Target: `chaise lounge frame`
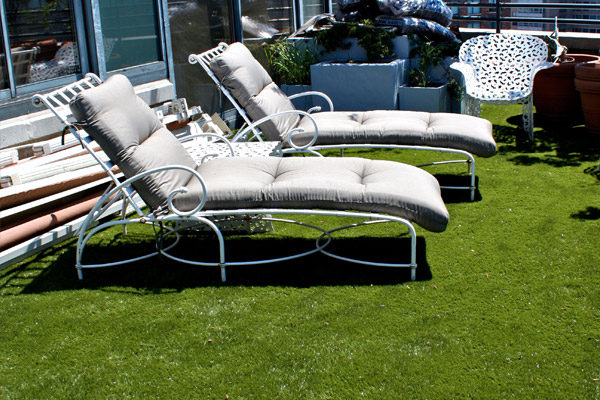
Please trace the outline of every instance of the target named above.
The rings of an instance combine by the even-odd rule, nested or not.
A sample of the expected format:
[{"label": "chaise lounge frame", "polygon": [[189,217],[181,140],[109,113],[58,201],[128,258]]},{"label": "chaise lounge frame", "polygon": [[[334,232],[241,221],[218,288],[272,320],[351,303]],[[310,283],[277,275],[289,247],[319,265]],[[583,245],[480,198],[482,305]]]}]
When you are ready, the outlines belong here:
[{"label": "chaise lounge frame", "polygon": [[[167,165],[151,169],[127,178],[115,169],[115,164],[101,152],[96,151],[98,146],[81,124],[73,120],[73,113],[68,106],[83,93],[102,84],[101,80],[91,73],[81,80],[49,93],[34,95],[33,103],[39,106],[45,105],[63,122],[66,131],[70,131],[84,148],[98,163],[111,179],[112,183],[101,196],[77,232],[76,267],[79,279],[83,279],[83,269],[115,266],[145,260],[159,255],[168,259],[196,266],[211,266],[220,268],[222,281],[226,280],[226,266],[253,265],[290,260],[319,252],[325,255],[344,261],[380,267],[406,267],[411,269],[410,280],[416,280],[416,231],[409,219],[393,215],[358,210],[314,209],[310,202],[306,203],[307,209],[267,207],[227,209],[206,209],[208,195],[206,181],[196,169],[183,165]],[[233,218],[245,222],[250,220],[273,221],[296,224],[317,230],[321,234],[316,240],[314,249],[283,257],[241,261],[228,261],[226,254],[226,241],[219,223]],[[331,243],[334,232],[359,226],[379,223],[397,223],[406,228],[410,237],[410,255],[408,263],[383,263],[345,257],[328,251],[327,246]],[[125,232],[128,224],[148,224],[154,227],[155,233],[156,251],[139,256],[106,263],[84,263],[84,254],[86,246],[91,238],[98,233],[114,226],[122,226]],[[187,192],[187,187],[176,187],[169,192],[166,207],[153,207],[144,200],[132,185],[150,175],[173,170],[186,171],[200,186],[202,192],[198,204],[191,209],[181,210],[175,205],[176,197]],[[219,244],[219,261],[213,262],[184,259],[170,253],[180,241],[180,232],[188,229],[190,224],[202,226],[215,233]],[[285,218],[279,218],[283,215],[314,215],[358,218],[359,222],[327,230],[321,227]],[[120,202],[120,218],[106,221]],[[245,159],[228,159],[232,162]]]},{"label": "chaise lounge frame", "polygon": [[[474,202],[477,187],[476,182],[475,159],[470,152],[456,148],[393,143],[381,144],[356,143],[316,144],[319,132],[318,124],[310,114],[316,111],[320,111],[320,106],[314,107],[306,112],[301,110],[277,112],[257,121],[253,121],[248,114],[228,88],[223,85],[211,68],[211,62],[225,52],[229,47],[228,43],[221,42],[216,47],[198,54],[190,54],[188,60],[190,64],[200,64],[220,90],[233,105],[247,126],[240,129],[230,141],[234,142],[244,140],[264,140],[264,136],[258,127],[263,123],[286,114],[294,113],[309,118],[315,127],[315,134],[309,143],[302,146],[296,145],[292,139],[298,129],[291,131],[289,143],[291,147],[282,151],[286,153],[293,153],[300,152],[311,153],[318,156],[322,156],[319,151],[331,149],[339,149],[342,156],[345,149],[355,149],[359,148],[409,150],[428,151],[453,154],[465,157],[460,159],[436,161],[416,166],[421,167],[458,163],[466,163],[469,180],[469,186],[441,186],[442,189],[470,190],[470,200]],[[334,106],[330,98],[324,93],[316,91],[308,91],[288,96],[289,101],[304,96],[316,96],[324,99],[328,106],[330,111],[334,111]]]}]

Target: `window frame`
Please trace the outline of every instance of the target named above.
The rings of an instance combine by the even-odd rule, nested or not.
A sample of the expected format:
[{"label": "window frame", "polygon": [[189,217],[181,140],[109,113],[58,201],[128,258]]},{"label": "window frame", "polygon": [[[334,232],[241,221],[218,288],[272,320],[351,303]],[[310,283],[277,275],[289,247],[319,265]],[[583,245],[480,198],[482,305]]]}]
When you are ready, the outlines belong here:
[{"label": "window frame", "polygon": [[137,65],[113,71],[106,71],[102,39],[102,26],[100,18],[99,0],[72,0],[74,23],[75,27],[73,32],[76,38],[81,72],[52,79],[15,86],[14,70],[11,62],[10,39],[5,6],[0,7],[0,27],[2,34],[2,44],[7,62],[8,80],[8,88],[0,88],[0,108],[11,102],[31,95],[35,93],[66,85],[79,79],[89,72],[97,73],[103,80],[114,74],[120,73],[128,77],[134,85],[151,82],[162,79],[169,79],[174,84],[174,73],[169,49],[171,44],[168,23],[165,19],[165,12],[168,8],[166,0],[153,0],[156,11],[156,20],[158,29],[159,55],[161,60],[149,63]]}]

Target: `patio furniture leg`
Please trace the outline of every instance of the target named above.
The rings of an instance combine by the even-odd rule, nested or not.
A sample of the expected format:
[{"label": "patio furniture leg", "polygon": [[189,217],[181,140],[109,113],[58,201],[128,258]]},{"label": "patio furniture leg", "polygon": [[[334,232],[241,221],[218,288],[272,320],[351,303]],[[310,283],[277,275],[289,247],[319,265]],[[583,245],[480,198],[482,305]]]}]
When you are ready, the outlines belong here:
[{"label": "patio furniture leg", "polygon": [[534,123],[533,102],[530,94],[522,104],[522,109],[523,129],[527,132],[530,139],[533,140],[534,135],[533,133]]}]

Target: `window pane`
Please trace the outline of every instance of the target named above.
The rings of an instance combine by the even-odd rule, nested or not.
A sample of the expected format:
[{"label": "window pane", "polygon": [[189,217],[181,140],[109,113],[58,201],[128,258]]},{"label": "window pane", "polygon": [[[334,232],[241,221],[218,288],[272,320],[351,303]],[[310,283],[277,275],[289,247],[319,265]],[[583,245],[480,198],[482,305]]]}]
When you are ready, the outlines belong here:
[{"label": "window pane", "polygon": [[7,73],[8,73],[6,65],[6,57],[4,47],[4,38],[2,33],[0,30],[0,89],[8,89],[8,78]]},{"label": "window pane", "polygon": [[188,58],[189,54],[202,52],[216,46],[220,42],[231,42],[230,16],[229,2],[225,0],[188,0],[182,1],[168,0],[170,27],[177,96],[181,98],[186,98],[190,106],[200,105],[204,111],[211,113],[221,110],[222,105],[217,89],[201,66],[188,64]]},{"label": "window pane", "polygon": [[242,1],[242,20],[243,34],[244,38],[269,38],[276,34],[290,34],[293,30],[293,12],[291,0],[250,0],[248,1]]},{"label": "window pane", "polygon": [[162,60],[159,33],[156,0],[101,0],[99,4],[106,66],[107,71],[115,70]]},{"label": "window pane", "polygon": [[72,1],[64,0],[12,1],[6,2],[6,10],[12,59],[16,83],[18,85],[55,78],[80,72],[80,62],[78,54],[75,33],[75,22]]},{"label": "window pane", "polygon": [[302,24],[306,23],[311,17],[324,13],[326,12],[325,3],[323,0],[305,0],[302,2],[303,12],[303,19]]}]

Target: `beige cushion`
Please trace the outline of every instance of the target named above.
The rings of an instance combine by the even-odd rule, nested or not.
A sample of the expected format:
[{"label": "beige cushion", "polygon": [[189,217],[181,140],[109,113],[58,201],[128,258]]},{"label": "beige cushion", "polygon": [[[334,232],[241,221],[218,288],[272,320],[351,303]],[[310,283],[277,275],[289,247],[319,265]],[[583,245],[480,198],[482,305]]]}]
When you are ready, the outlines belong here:
[{"label": "beige cushion", "polygon": [[[463,150],[482,157],[488,157],[496,154],[496,144],[492,135],[492,124],[486,119],[461,114],[382,110],[384,111],[350,112],[324,112],[311,114],[318,124],[319,134],[316,145],[357,144],[387,144],[428,146],[448,148]],[[314,125],[308,117],[303,117],[298,126],[304,129],[303,133],[294,135],[294,143],[300,145],[307,143],[314,134]],[[283,144],[289,147],[289,142]]]},{"label": "beige cushion", "polygon": [[[227,88],[252,120],[255,121],[281,111],[295,110],[294,106],[287,97],[271,79],[260,63],[256,61],[248,49],[242,43],[232,43],[224,53],[214,58],[210,63],[210,67],[225,88]],[[300,119],[299,115],[289,114],[272,119],[259,127],[269,140],[278,141],[286,139],[287,133],[297,125]]]},{"label": "beige cushion", "polygon": [[[396,162],[358,158],[276,157],[259,158],[223,158],[204,163],[196,169],[206,182],[208,194],[206,209],[267,208],[277,208],[349,210],[390,214],[407,219],[431,231],[443,231],[448,223],[449,215],[441,196],[438,182],[431,174],[419,168]],[[193,209],[202,194],[197,181],[192,179],[188,188],[188,193],[176,198],[175,205],[182,209]]]},{"label": "beige cushion", "polygon": [[[126,177],[131,177],[141,172],[160,167],[177,164],[195,168],[196,163],[170,131],[161,124],[156,115],[135,93],[131,83],[123,75],[114,75],[101,85],[78,94],[71,102],[70,106],[74,116],[79,122],[84,124],[86,132],[98,143],[113,163],[119,166]],[[153,209],[166,206],[168,193],[174,189],[183,186],[189,182],[191,174],[180,170],[169,170],[143,178],[133,185],[147,205]]]}]

